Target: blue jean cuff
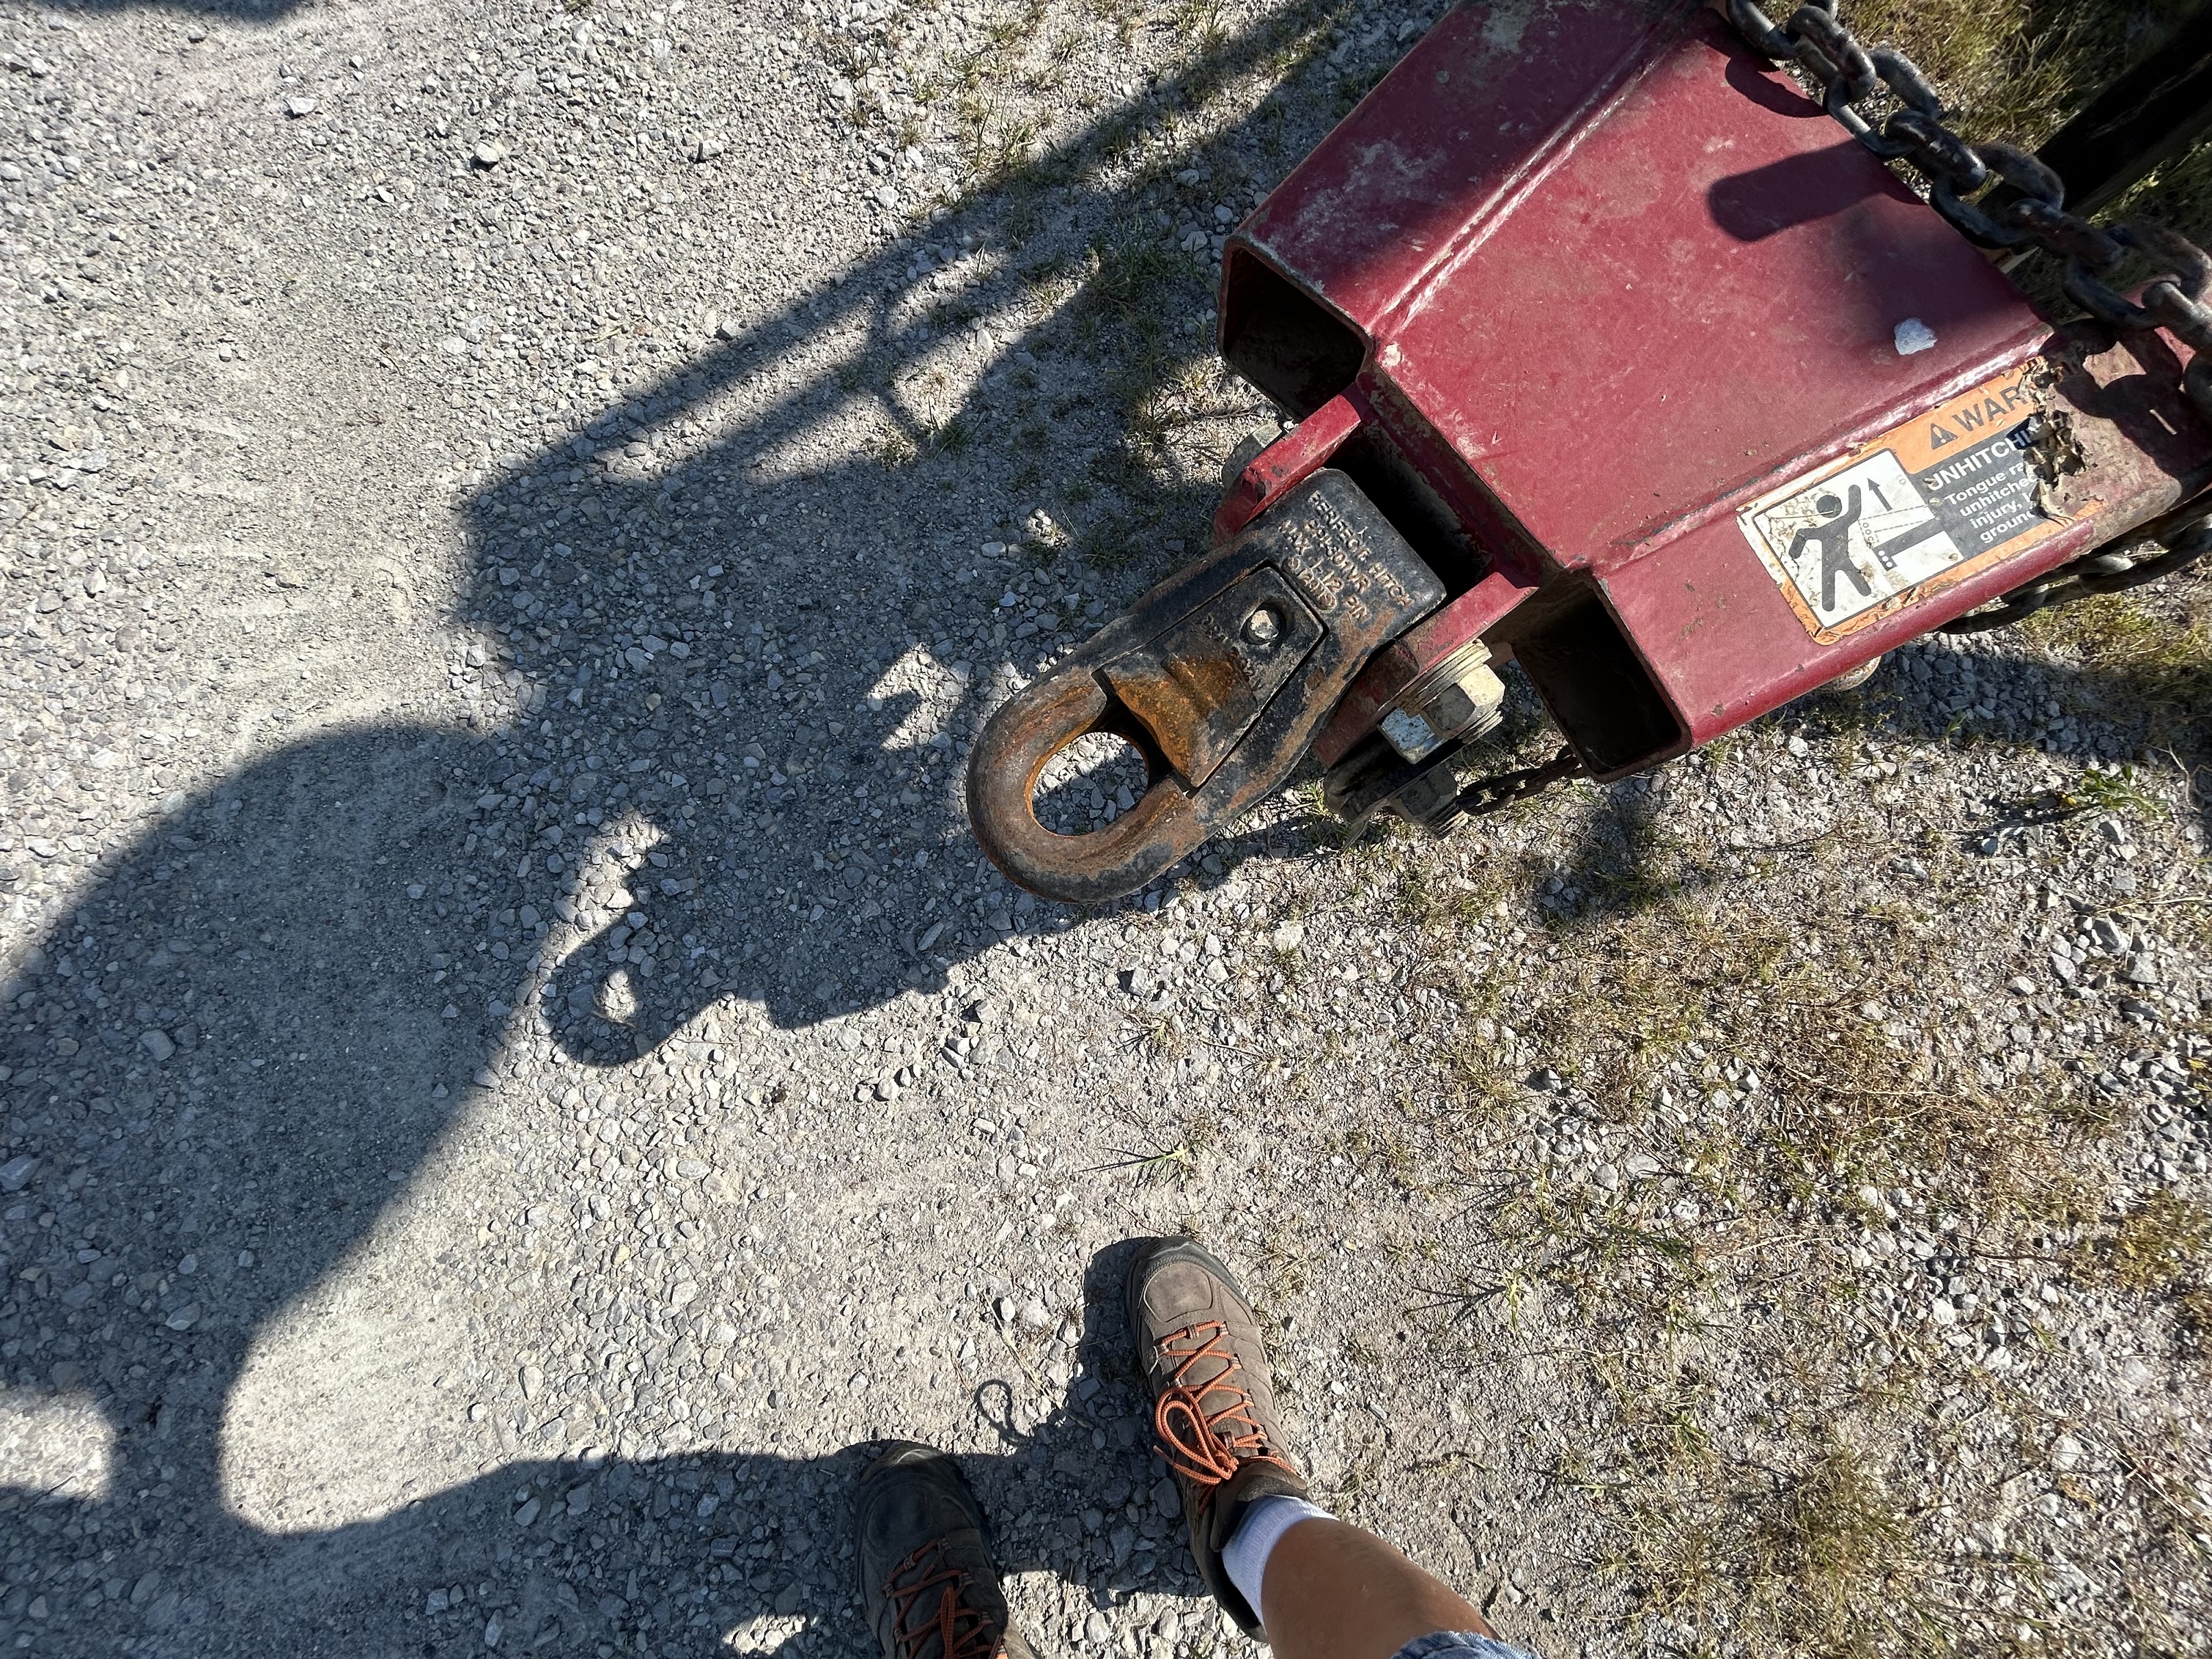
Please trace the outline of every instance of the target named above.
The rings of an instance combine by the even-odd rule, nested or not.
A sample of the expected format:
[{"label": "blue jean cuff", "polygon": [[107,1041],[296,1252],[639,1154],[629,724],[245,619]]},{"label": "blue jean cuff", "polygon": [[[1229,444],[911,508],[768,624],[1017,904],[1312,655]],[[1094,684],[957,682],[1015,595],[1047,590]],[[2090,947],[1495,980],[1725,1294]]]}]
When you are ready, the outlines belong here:
[{"label": "blue jean cuff", "polygon": [[1472,1659],[1534,1659],[1534,1656],[1490,1637],[1466,1632],[1439,1632],[1413,1639],[1399,1650],[1394,1659],[1433,1659],[1437,1656],[1472,1656]]}]

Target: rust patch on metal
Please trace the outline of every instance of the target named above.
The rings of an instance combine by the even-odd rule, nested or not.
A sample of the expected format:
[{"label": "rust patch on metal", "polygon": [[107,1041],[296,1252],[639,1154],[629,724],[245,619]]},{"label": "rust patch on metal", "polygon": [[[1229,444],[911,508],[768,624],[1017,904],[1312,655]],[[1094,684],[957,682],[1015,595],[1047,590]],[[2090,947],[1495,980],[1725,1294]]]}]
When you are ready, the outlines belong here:
[{"label": "rust patch on metal", "polygon": [[2040,418],[2033,424],[2025,453],[2027,461],[2039,480],[2038,507],[2046,516],[2063,519],[2072,515],[2050,496],[2064,477],[2082,471],[2088,463],[2075,430],[2072,411],[2057,397],[2060,375],[2056,365],[2046,357],[2030,372],[2025,385],[2035,403]]},{"label": "rust patch on metal", "polygon": [[2054,518],[2096,520],[2098,542],[2108,542],[2203,491],[2212,482],[2212,431],[2191,404],[2183,383],[2183,366],[2170,347],[2154,334],[2116,338],[2097,325],[2084,323],[2063,330],[2048,346],[2038,375],[2039,392],[2057,448],[2046,474],[2040,445],[2032,456],[2043,484],[2039,504]]},{"label": "rust patch on metal", "polygon": [[1240,741],[1268,700],[1279,690],[1325,632],[1321,623],[1282,573],[1264,565],[1245,574],[1221,593],[1099,672],[1107,688],[1150,733],[1160,750],[1189,786],[1201,787]]},{"label": "rust patch on metal", "polygon": [[1202,778],[1202,744],[1210,720],[1224,714],[1242,726],[1258,710],[1250,685],[1234,654],[1226,654],[1171,660],[1158,672],[1106,672],[1115,694],[1155,738],[1169,763],[1187,779]]}]

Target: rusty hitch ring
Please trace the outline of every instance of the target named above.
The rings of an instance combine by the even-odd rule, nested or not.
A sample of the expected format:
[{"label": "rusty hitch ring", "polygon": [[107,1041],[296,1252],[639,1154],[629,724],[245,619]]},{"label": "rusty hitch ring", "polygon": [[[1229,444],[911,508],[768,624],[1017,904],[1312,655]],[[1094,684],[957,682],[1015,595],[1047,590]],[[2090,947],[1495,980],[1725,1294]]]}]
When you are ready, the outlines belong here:
[{"label": "rusty hitch ring", "polygon": [[[1167,763],[1155,738],[1088,669],[1050,676],[1029,688],[988,726],[971,755],[968,775],[969,811],[975,834],[996,862],[1024,887],[1077,902],[1094,902],[1144,885],[1195,848],[1206,838],[1206,824],[1193,810],[1195,797]],[[1054,757],[1093,732],[1116,736],[1135,747],[1146,763],[1147,786],[1135,805],[1100,830],[1066,836],[1047,828],[1036,817],[1035,796],[1039,780]]]},{"label": "rusty hitch ring", "polygon": [[[1205,558],[1176,574],[993,715],[970,755],[965,788],[972,830],[986,854],[1016,883],[1044,897],[1085,905],[1109,902],[1152,883],[1289,775],[1369,657],[1443,601],[1443,585],[1347,476],[1322,468]],[[1146,758],[1148,787],[1137,804],[1104,828],[1074,836],[1048,831],[1035,814],[1036,785],[1052,757],[1092,731],[1106,731],[1133,744]]]}]

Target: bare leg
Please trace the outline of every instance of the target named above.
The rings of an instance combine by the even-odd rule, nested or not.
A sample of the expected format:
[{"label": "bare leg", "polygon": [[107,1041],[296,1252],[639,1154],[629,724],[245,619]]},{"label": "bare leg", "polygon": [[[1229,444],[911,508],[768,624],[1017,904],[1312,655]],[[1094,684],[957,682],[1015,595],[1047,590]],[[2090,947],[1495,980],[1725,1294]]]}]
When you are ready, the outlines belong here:
[{"label": "bare leg", "polygon": [[1494,1634],[1477,1609],[1380,1538],[1340,1521],[1309,1518],[1288,1528],[1266,1559],[1261,1613],[1268,1638],[1279,1659],[1388,1659],[1408,1641],[1443,1630]]}]

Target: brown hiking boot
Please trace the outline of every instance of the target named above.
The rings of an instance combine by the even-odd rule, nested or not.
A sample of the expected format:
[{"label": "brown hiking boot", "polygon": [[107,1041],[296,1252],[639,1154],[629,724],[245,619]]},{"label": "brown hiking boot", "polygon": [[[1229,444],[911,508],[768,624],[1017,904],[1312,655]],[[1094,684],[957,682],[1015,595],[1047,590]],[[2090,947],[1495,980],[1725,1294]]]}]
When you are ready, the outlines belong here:
[{"label": "brown hiking boot", "polygon": [[1221,1555],[1250,1502],[1275,1494],[1307,1495],[1306,1484],[1284,1449],[1264,1351],[1250,1304],[1224,1264],[1192,1240],[1178,1238],[1145,1241],[1131,1266],[1127,1289],[1127,1311],[1139,1364],[1155,1400],[1153,1422],[1158,1452],[1177,1480],[1198,1570],[1212,1594],[1248,1635],[1264,1640],[1257,1614],[1229,1578]]},{"label": "brown hiking boot", "polygon": [[918,1443],[893,1442],[861,1477],[854,1498],[856,1565],[866,1614],[887,1659],[1034,1659],[1032,1650],[1011,1624],[999,1573],[988,1545],[984,1516],[951,1456]]}]

